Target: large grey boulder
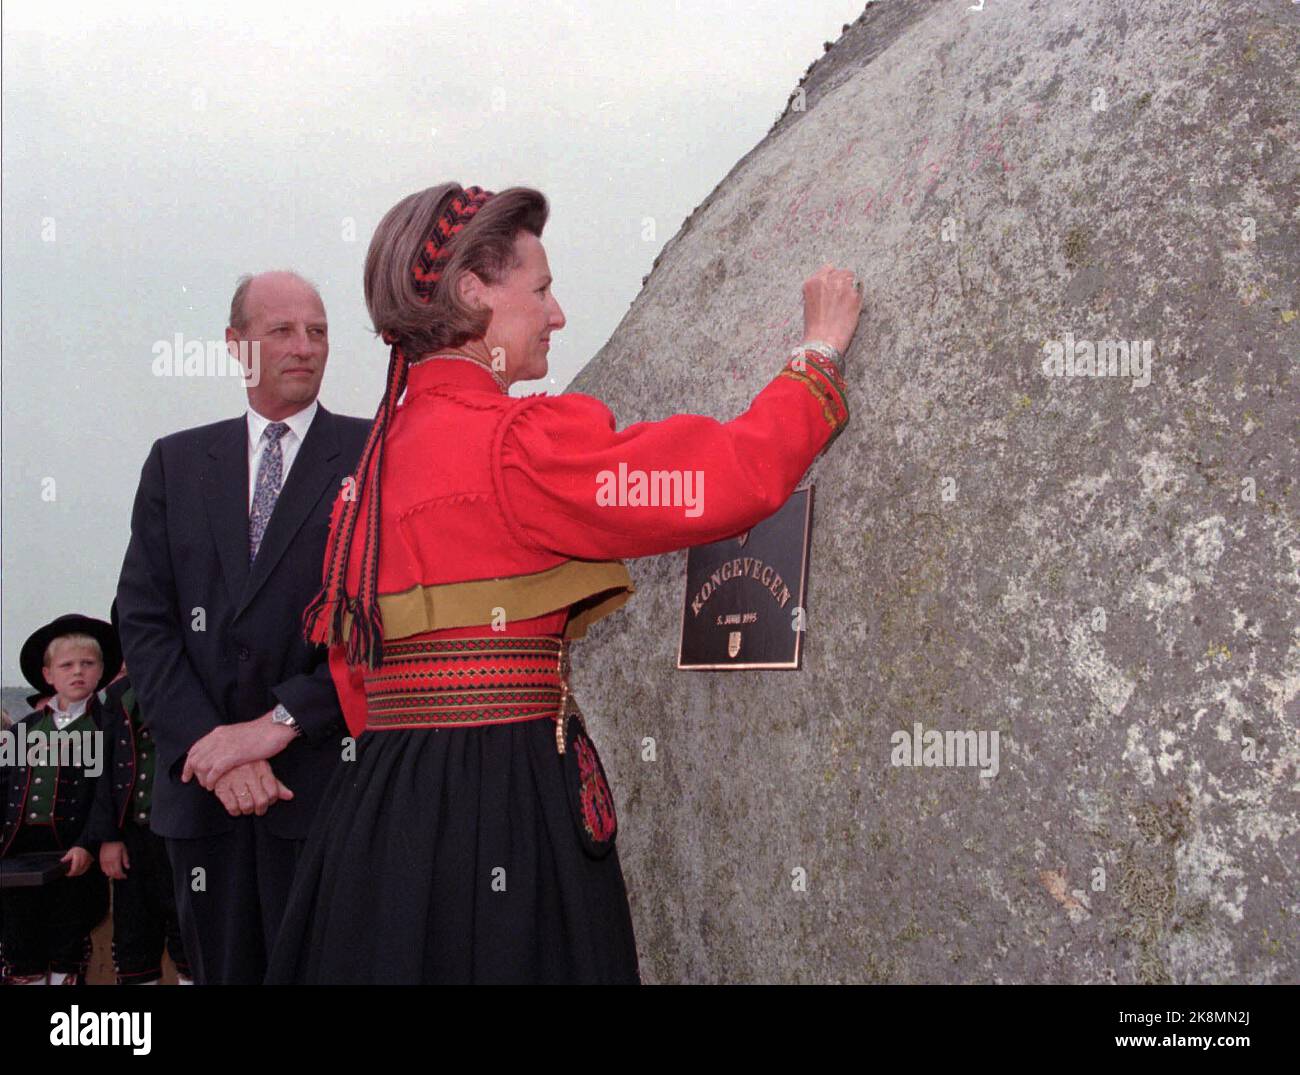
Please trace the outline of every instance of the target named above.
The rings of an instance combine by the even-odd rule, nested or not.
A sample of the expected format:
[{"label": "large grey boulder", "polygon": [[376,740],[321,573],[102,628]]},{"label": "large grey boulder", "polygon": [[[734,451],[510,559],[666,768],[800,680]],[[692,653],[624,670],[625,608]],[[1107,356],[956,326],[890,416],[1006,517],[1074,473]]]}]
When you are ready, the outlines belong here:
[{"label": "large grey boulder", "polygon": [[[730,420],[774,374],[801,333],[801,281],[827,261],[859,272],[867,299],[850,360],[852,424],[811,473],[817,489],[803,670],[699,673],[675,669],[686,553],[629,562],[639,593],[575,653],[575,685],[611,775],[645,980],[659,982],[1279,982],[1300,980],[1297,808],[1298,633],[1297,426],[1300,6],[1278,0],[988,0],[986,4],[890,0],[872,5],[813,66],[768,136],[732,170],[668,244],[617,332],[570,387],[605,399],[623,425],[688,411]],[[910,741],[914,728],[999,733],[999,768],[892,765],[895,732]]]}]

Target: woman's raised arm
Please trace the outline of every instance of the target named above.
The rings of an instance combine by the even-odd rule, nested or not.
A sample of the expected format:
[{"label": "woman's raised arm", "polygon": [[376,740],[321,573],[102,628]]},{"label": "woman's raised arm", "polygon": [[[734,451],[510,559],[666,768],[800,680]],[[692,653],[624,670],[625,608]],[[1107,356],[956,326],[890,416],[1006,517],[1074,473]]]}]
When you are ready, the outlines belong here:
[{"label": "woman's raised arm", "polygon": [[574,558],[604,560],[650,555],[714,541],[739,533],[776,512],[786,502],[810,464],[848,422],[843,383],[835,367],[812,352],[804,360],[793,359],[755,398],[746,412],[728,423],[695,414],[679,414],[658,422],[642,422],[616,432],[614,416],[604,403],[586,394],[532,397],[513,413],[497,436],[493,453],[493,472],[499,500],[512,531],[524,543]]}]

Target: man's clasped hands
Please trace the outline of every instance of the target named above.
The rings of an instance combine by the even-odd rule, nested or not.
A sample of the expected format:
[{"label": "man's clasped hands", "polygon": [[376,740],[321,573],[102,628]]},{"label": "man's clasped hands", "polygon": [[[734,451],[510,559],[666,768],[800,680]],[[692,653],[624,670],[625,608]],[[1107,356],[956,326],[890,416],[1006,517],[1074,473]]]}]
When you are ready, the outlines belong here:
[{"label": "man's clasped hands", "polygon": [[183,783],[196,778],[201,786],[215,794],[231,816],[254,814],[261,816],[277,801],[293,799],[294,793],[274,775],[268,760],[284,749],[297,735],[292,728],[272,722],[272,710],[253,720],[217,727],[197,741],[188,752],[181,776]]}]

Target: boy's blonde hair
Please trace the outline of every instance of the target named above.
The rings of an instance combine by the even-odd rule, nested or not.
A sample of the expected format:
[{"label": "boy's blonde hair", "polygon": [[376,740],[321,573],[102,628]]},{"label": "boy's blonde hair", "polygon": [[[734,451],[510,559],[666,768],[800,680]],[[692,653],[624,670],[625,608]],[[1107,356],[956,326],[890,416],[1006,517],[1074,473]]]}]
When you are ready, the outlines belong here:
[{"label": "boy's blonde hair", "polygon": [[56,647],[62,644],[69,644],[93,649],[102,664],[104,659],[102,649],[97,639],[87,634],[81,633],[71,633],[58,636],[48,643],[43,658],[43,667],[50,668],[53,662]]}]

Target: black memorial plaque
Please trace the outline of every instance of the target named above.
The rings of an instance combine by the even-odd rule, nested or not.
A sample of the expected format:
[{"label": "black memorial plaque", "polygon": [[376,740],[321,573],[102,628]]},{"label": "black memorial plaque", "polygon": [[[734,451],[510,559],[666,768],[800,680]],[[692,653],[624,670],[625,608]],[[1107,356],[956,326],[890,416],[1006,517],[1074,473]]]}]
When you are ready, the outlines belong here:
[{"label": "black memorial plaque", "polygon": [[678,662],[678,669],[798,669],[806,612],[804,605],[813,494],[811,486],[795,491],[780,510],[741,535],[688,549],[686,588]]}]

